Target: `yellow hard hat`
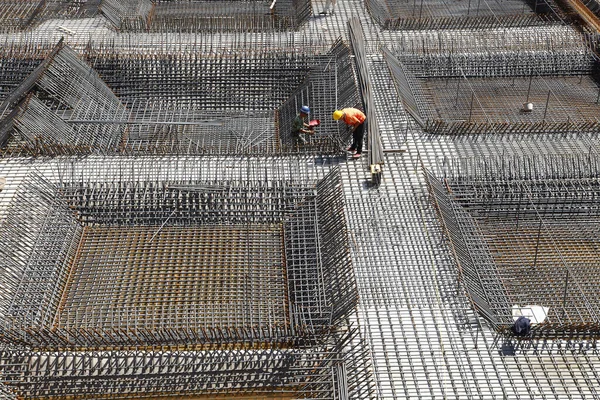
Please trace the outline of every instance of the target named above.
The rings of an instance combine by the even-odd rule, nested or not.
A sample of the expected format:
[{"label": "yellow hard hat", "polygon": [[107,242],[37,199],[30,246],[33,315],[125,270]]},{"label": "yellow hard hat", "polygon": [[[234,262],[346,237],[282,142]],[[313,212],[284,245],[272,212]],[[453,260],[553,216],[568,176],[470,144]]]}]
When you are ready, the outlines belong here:
[{"label": "yellow hard hat", "polygon": [[341,119],[344,114],[343,111],[339,110],[335,110],[333,113],[333,119],[337,121],[337,120]]}]

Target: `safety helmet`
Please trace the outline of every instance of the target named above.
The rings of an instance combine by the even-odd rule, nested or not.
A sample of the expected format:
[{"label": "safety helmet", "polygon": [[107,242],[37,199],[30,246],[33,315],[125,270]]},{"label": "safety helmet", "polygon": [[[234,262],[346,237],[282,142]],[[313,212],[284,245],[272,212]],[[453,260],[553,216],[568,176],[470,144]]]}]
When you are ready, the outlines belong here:
[{"label": "safety helmet", "polygon": [[303,105],[300,110],[303,113],[308,115],[310,112],[310,108],[308,106],[304,105]]},{"label": "safety helmet", "polygon": [[335,110],[333,113],[333,119],[337,121],[337,120],[341,119],[344,114],[343,111],[339,110]]}]

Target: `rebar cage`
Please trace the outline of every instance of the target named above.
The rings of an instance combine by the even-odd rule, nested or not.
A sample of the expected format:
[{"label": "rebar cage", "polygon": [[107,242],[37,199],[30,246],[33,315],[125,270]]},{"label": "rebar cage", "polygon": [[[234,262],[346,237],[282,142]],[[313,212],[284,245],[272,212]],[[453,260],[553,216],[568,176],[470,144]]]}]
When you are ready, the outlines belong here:
[{"label": "rebar cage", "polygon": [[365,0],[366,6],[373,19],[384,29],[392,30],[435,29],[455,29],[513,27],[540,25],[550,22],[558,22],[563,20],[561,11],[552,0],[513,0],[493,1],[481,0],[464,1],[446,0],[442,1],[432,0],[409,1],[403,0]]},{"label": "rebar cage", "polygon": [[423,38],[427,44],[433,44],[430,49],[411,55],[406,54],[402,46],[398,46],[394,52],[384,49],[385,58],[399,93],[408,112],[426,132],[437,134],[470,134],[537,133],[594,132],[598,131],[598,117],[600,88],[598,84],[598,59],[584,37],[568,35],[548,45],[549,49],[536,50],[527,45],[511,48],[491,43],[491,51],[475,54],[467,54],[461,49],[470,47],[478,40],[450,42],[458,47],[443,51],[441,42],[433,45],[434,37]]},{"label": "rebar cage", "polygon": [[594,278],[600,268],[597,245],[600,217],[597,199],[600,193],[600,159],[595,157],[570,155],[566,156],[524,157],[494,157],[459,160],[443,170],[445,177],[441,179],[426,171],[430,193],[449,241],[464,284],[471,300],[480,313],[500,332],[509,333],[513,322],[513,308],[536,306],[549,307],[547,319],[533,327],[532,338],[596,339],[600,333],[600,305],[598,301],[599,286]]},{"label": "rebar cage", "polygon": [[[3,339],[39,348],[141,346],[206,346],[234,344],[244,347],[289,346],[335,328],[356,305],[357,295],[348,249],[338,176],[333,173],[313,187],[280,181],[261,184],[233,181],[211,182],[159,181],[67,182],[57,186],[35,173],[25,180],[10,207],[10,219],[2,226],[5,258],[2,269],[6,284],[2,289]],[[27,212],[33,215],[25,221],[19,221]]]},{"label": "rebar cage", "polygon": [[[5,154],[52,155],[98,153],[213,154],[293,154],[298,153],[339,154],[349,134],[330,119],[330,112],[339,106],[355,105],[359,102],[357,85],[348,47],[339,39],[330,49],[318,49],[307,44],[303,52],[289,48],[269,49],[254,47],[225,51],[197,48],[185,53],[168,49],[151,55],[134,51],[124,54],[113,48],[88,46],[82,60],[72,49],[60,43],[50,52],[36,52],[28,59],[26,46],[16,46],[7,51],[3,61],[7,74],[3,87],[11,89],[1,108],[5,115],[0,121],[0,137],[5,145]],[[300,146],[291,133],[292,122],[302,104],[312,108],[311,117],[323,121],[315,135],[309,136],[306,145]],[[17,86],[14,75],[20,75],[22,80]]]},{"label": "rebar cage", "polygon": [[[2,324],[1,379],[17,394],[39,399],[58,393],[83,398],[201,394],[207,398],[226,396],[290,399],[374,398],[367,348],[354,323],[358,295],[349,252],[340,175],[337,167],[317,180],[300,175],[303,169],[295,167],[291,176],[277,171],[282,159],[264,159],[254,162],[164,160],[158,163],[152,158],[145,165],[137,158],[107,163],[102,159],[58,162],[58,169],[32,171],[19,187],[0,229],[0,236],[7,239],[3,252],[1,304]],[[230,169],[241,162],[238,173],[216,173],[228,164]],[[265,179],[270,173],[280,178]]]},{"label": "rebar cage", "polygon": [[139,0],[128,2],[113,0],[103,0],[99,9],[118,30],[126,32],[225,32],[229,31],[242,32],[253,32],[297,29],[306,22],[312,13],[311,2],[307,0],[278,0],[275,7],[271,8],[272,1],[256,0],[230,0],[226,1],[216,0],[191,1],[171,0],[152,1],[148,0]]}]

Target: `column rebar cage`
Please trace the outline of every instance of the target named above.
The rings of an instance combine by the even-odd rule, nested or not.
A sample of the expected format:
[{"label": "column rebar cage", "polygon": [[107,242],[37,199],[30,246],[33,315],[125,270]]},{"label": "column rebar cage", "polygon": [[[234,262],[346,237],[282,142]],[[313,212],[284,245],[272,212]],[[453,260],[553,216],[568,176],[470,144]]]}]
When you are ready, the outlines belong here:
[{"label": "column rebar cage", "polygon": [[334,171],[315,185],[273,180],[269,182],[157,180],[69,180],[69,176],[60,176],[60,184],[52,183],[36,172],[24,181],[10,206],[9,216],[1,228],[3,243],[1,309],[3,324],[1,340],[41,348],[110,348],[132,346],[179,346],[203,349],[230,344],[252,348],[265,346],[289,347],[301,341],[310,342],[344,322],[357,303],[357,292],[349,254],[339,173]]},{"label": "column rebar cage", "polygon": [[366,7],[374,21],[378,23],[383,29],[392,30],[458,29],[536,26],[551,23],[564,23],[564,15],[556,3],[551,0],[506,0],[501,2],[485,0],[459,1],[445,0],[441,2],[434,0],[409,1],[403,0],[365,0]]},{"label": "column rebar cage", "polygon": [[597,203],[600,192],[600,158],[588,155],[570,155],[566,156],[535,156],[470,158],[446,162],[439,172],[425,171],[431,198],[450,244],[451,251],[459,268],[461,280],[474,307],[499,332],[510,335],[516,309],[535,306],[548,307],[547,318],[542,322],[534,321],[531,338],[542,339],[590,340],[600,336],[600,285],[596,277],[600,268],[598,245],[600,228],[600,208]]},{"label": "column rebar cage", "polygon": [[398,54],[384,48],[384,55],[398,91],[407,110],[426,132],[437,134],[561,133],[572,132],[595,132],[599,130],[600,94],[598,75],[599,61],[591,49],[590,43],[581,36],[558,36],[555,50],[552,42],[541,45],[537,49],[527,46],[497,46],[492,42],[492,51],[475,54],[462,53],[462,47],[469,48],[472,41],[456,42],[457,48],[440,52],[441,45],[432,44],[434,37],[424,40],[432,50],[408,54],[402,48],[397,48]]},{"label": "column rebar cage", "polygon": [[116,29],[123,32],[184,32],[188,33],[201,32],[255,32],[293,30],[297,29],[306,22],[312,14],[311,0],[278,0],[272,8],[273,1],[257,0],[211,0],[197,1],[175,0],[160,0],[154,2],[150,0],[139,0],[127,2],[112,0],[103,0],[100,7],[101,11]]},{"label": "column rebar cage", "polygon": [[[349,134],[331,120],[330,113],[339,104],[352,103],[359,95],[349,47],[339,40],[329,48],[307,44],[303,51],[289,47],[273,49],[243,45],[235,51],[214,49],[206,45],[184,52],[175,49],[119,51],[118,47],[89,45],[79,60],[74,51],[61,43],[52,51],[35,49],[29,57],[27,46],[14,46],[5,52],[7,77],[3,79],[12,89],[2,105],[3,117],[0,121],[0,135],[4,142],[6,155],[41,155],[98,153],[157,154],[244,154],[268,155],[305,153],[339,154]],[[311,119],[320,119],[323,123],[302,147],[291,135],[292,121],[303,104],[311,106]],[[91,90],[100,94],[86,101]],[[55,81],[46,85],[45,76],[51,76]],[[16,74],[23,81],[16,87]],[[31,72],[26,77],[19,67]],[[66,74],[75,69],[77,74]]]}]

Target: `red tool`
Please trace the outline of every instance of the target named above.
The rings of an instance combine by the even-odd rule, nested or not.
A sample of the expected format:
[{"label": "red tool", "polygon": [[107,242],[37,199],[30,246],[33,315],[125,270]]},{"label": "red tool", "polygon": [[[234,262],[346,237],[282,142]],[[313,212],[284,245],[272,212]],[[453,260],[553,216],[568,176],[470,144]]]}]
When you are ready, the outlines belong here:
[{"label": "red tool", "polygon": [[314,127],[319,126],[320,124],[320,120],[318,119],[313,119],[315,120],[310,120],[308,124],[311,128]]}]

